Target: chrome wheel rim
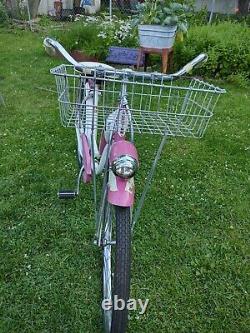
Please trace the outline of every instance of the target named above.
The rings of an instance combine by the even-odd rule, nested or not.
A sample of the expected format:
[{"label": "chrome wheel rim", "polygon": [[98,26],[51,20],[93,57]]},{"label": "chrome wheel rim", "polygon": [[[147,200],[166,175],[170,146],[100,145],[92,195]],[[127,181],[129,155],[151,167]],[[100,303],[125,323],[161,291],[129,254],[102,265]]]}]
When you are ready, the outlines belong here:
[{"label": "chrome wheel rim", "polygon": [[[103,300],[112,300],[112,271],[111,266],[112,268],[111,261],[112,247],[111,243],[112,239],[112,216],[111,209],[110,205],[107,206],[106,215],[106,223],[104,231],[103,244]],[[104,323],[105,331],[106,333],[110,333],[111,329],[112,315],[112,306],[109,310],[103,309],[104,319]]]}]

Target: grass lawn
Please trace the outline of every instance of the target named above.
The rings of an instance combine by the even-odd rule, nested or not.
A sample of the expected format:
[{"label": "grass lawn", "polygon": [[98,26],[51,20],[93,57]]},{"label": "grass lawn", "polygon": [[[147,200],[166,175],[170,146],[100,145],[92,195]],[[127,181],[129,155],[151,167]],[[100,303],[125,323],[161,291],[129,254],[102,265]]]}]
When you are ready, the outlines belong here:
[{"label": "grass lawn", "polygon": [[[75,146],[74,131],[60,126],[55,93],[40,88],[54,88],[54,79],[49,73],[49,69],[60,62],[46,56],[42,47],[43,36],[26,32],[1,29],[0,34],[0,93],[4,96],[6,107],[0,106],[0,186],[1,192],[0,201],[1,273],[0,294],[1,312],[0,333],[41,332],[97,333],[102,331],[102,320],[100,307],[101,293],[101,252],[91,243],[94,231],[91,191],[89,187],[83,188],[79,200],[60,202],[55,194],[61,186],[70,187],[74,184],[77,167],[74,152]],[[202,140],[171,139],[165,149],[157,170],[157,174],[134,235],[131,297],[150,300],[148,310],[144,316],[132,312],[128,330],[132,333],[149,332],[249,332],[248,303],[247,252],[248,248],[249,200],[248,184],[250,143],[249,126],[250,91],[220,82],[221,86],[228,90],[228,94],[222,97],[206,134]],[[136,139],[141,157],[141,168],[136,180],[138,191],[142,188],[145,176],[149,166],[147,159],[156,149],[159,138],[146,136]]]}]

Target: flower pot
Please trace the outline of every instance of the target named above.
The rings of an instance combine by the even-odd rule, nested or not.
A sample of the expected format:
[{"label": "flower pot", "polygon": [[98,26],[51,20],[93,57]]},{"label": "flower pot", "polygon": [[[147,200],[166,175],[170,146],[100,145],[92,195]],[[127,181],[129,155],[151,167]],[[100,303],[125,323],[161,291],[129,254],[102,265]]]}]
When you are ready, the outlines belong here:
[{"label": "flower pot", "polygon": [[139,25],[138,30],[139,28],[139,36],[140,46],[146,48],[159,48],[157,49],[171,48],[174,44],[177,28],[177,26],[172,26],[150,25]]},{"label": "flower pot", "polygon": [[[78,62],[89,62],[87,61],[94,62],[98,62],[98,60],[96,57],[87,55],[84,51],[77,50],[73,50],[69,52],[72,57]],[[44,43],[43,43],[46,52],[49,56],[63,59],[62,55],[56,51],[55,50],[53,47],[44,40]]]},{"label": "flower pot", "polygon": [[70,54],[76,61],[81,62],[88,62],[88,61],[92,62],[96,62],[99,60],[96,57],[92,56],[90,56],[84,53],[84,51],[76,50],[74,50],[70,52]]}]

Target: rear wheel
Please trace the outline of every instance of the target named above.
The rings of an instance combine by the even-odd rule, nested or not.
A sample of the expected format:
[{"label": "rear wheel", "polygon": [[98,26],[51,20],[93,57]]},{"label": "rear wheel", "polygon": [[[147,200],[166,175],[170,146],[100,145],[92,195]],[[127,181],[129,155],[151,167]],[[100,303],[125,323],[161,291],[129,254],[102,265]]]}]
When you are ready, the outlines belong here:
[{"label": "rear wheel", "polygon": [[[108,204],[106,209],[105,218],[105,224],[103,240],[103,300],[112,300],[114,306],[114,296],[118,300],[120,299],[124,302],[125,306],[122,310],[114,309],[115,308],[104,309],[104,324],[106,333],[125,333],[126,331],[128,318],[128,312],[126,306],[129,298],[130,290],[130,277],[131,255],[131,234],[130,211],[129,207],[123,207],[113,206]],[[112,246],[114,240],[115,242],[115,256],[112,258]],[[121,302],[119,302],[117,306],[121,307]],[[115,224],[112,224],[112,220],[115,220]]]}]

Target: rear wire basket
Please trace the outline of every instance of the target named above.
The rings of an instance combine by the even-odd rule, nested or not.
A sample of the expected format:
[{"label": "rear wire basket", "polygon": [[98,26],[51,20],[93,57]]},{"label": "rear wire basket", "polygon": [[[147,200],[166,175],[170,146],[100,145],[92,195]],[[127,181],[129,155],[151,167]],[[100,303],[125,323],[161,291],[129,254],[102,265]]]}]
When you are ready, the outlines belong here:
[{"label": "rear wire basket", "polygon": [[157,73],[153,74],[114,70],[114,72],[97,69],[88,70],[88,74],[83,74],[75,71],[73,66],[69,65],[61,65],[51,70],[51,73],[55,75],[62,126],[74,128],[79,121],[83,123],[86,115],[86,109],[82,100],[79,96],[85,96],[85,81],[91,79],[93,83],[93,88],[97,82],[99,86],[99,99],[98,106],[93,107],[93,111],[98,113],[97,129],[103,129],[107,118],[110,114],[118,109],[120,95],[122,85],[126,80],[127,90],[127,98],[131,115],[134,131],[136,133],[160,134],[161,135],[191,137],[202,137],[213,114],[213,111],[220,96],[225,90],[195,78],[181,78],[177,80],[170,79],[166,80],[166,76]]}]

